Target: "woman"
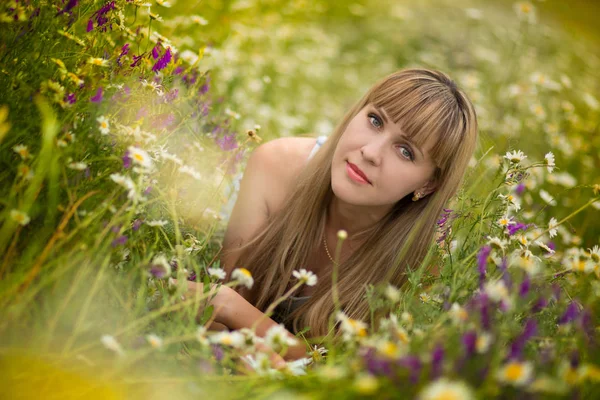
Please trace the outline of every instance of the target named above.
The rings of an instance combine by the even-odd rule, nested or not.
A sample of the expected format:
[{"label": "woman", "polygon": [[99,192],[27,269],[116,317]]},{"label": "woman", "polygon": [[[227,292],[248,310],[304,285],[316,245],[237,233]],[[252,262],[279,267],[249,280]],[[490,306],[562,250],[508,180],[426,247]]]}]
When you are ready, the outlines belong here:
[{"label": "woman", "polygon": [[[349,317],[369,320],[369,309],[365,299],[365,285],[388,282],[399,288],[405,281],[407,268],[415,269],[422,262],[434,238],[436,221],[448,201],[457,191],[476,145],[477,125],[475,110],[467,97],[448,76],[438,71],[423,69],[406,69],[392,74],[380,80],[352,107],[320,149],[315,153],[315,138],[280,138],[261,145],[251,154],[225,236],[221,264],[230,276],[234,268],[243,267],[251,271],[254,281],[253,289],[222,290],[214,300],[216,316],[214,325],[234,329],[251,326],[258,320],[257,334],[262,337],[268,328],[282,321],[293,332],[309,326],[308,336],[322,336],[328,334],[328,320],[335,310],[332,294],[332,275],[338,230],[345,230],[348,236],[341,246],[337,282],[340,307]],[[303,267],[319,276],[316,286],[303,286],[295,298],[281,304],[271,320],[262,313],[297,282],[291,273]],[[288,351],[286,359],[304,356],[304,346],[296,346]]]}]

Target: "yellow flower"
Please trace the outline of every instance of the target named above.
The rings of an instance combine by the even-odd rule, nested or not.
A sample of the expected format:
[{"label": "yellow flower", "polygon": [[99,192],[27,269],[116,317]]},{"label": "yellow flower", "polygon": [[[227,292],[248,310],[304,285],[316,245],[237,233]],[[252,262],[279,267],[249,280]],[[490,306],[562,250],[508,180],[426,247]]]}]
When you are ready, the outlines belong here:
[{"label": "yellow flower", "polygon": [[0,141],[1,143],[3,138],[10,129],[11,125],[8,121],[7,119],[9,110],[7,105],[3,105],[1,106],[0,107]]},{"label": "yellow flower", "polygon": [[153,348],[161,348],[163,344],[163,340],[161,338],[154,334],[150,334],[145,337]]},{"label": "yellow flower", "polygon": [[504,365],[497,373],[497,379],[502,382],[514,385],[515,386],[522,386],[528,382],[532,378],[533,372],[533,368],[530,362],[521,362],[514,360]]}]

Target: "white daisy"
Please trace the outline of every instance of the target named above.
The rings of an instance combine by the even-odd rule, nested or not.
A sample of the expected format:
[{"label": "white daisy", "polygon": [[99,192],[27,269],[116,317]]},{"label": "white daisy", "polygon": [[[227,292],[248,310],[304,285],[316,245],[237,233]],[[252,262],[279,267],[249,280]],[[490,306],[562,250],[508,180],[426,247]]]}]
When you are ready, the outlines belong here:
[{"label": "white daisy", "polygon": [[551,254],[553,254],[556,252],[550,248],[542,242],[540,240],[536,240],[535,243],[537,245],[547,251]]},{"label": "white daisy", "polygon": [[293,276],[299,280],[299,281],[308,286],[312,286],[316,285],[317,281],[317,276],[313,273],[310,271],[305,270],[307,269],[301,269],[298,271],[293,271]]},{"label": "white daisy", "polygon": [[502,250],[506,250],[505,249],[508,244],[508,242],[506,240],[498,238],[499,237],[492,237],[488,239],[488,244],[495,248]]},{"label": "white daisy", "polygon": [[588,248],[588,249],[590,253],[590,257],[593,261],[597,263],[600,262],[600,246],[596,245],[592,248]]},{"label": "white daisy", "polygon": [[166,225],[170,222],[166,220],[150,220],[145,222],[148,225],[154,227],[161,227]]},{"label": "white daisy", "polygon": [[522,151],[519,150],[511,152],[507,152],[504,157],[504,158],[510,161],[511,163],[518,164],[527,157]]},{"label": "white daisy", "polygon": [[101,58],[91,57],[87,59],[88,64],[104,67],[110,66],[109,65],[109,61],[105,59]]},{"label": "white daisy", "polygon": [[132,146],[128,147],[129,156],[135,163],[145,168],[152,168],[152,161],[150,156],[147,152],[140,148]]},{"label": "white daisy", "polygon": [[99,116],[96,120],[97,120],[99,129],[102,134],[108,134],[110,131],[109,121],[107,117],[103,116]]},{"label": "white daisy", "polygon": [[386,287],[385,291],[385,295],[392,303],[396,303],[400,300],[401,296],[400,290],[390,284],[389,283]]},{"label": "white daisy", "polygon": [[101,340],[102,344],[108,349],[122,356],[123,352],[122,348],[115,338],[111,335],[102,335]]},{"label": "white daisy", "polygon": [[533,365],[529,362],[520,362],[513,359],[503,366],[497,373],[497,379],[502,382],[514,385],[515,386],[522,386],[526,384],[532,377],[533,373]]},{"label": "white daisy", "polygon": [[227,331],[223,331],[209,337],[209,341],[214,344],[219,344],[236,348],[241,348],[244,344],[244,335],[237,331],[233,331],[229,332]]},{"label": "white daisy", "polygon": [[10,212],[10,216],[12,220],[17,222],[18,223],[23,226],[27,225],[30,221],[30,217],[25,213],[21,211],[14,209],[13,208]]},{"label": "white daisy", "polygon": [[27,146],[26,145],[18,144],[20,145],[16,145],[13,147],[13,151],[15,152],[24,160],[30,157],[31,156]]},{"label": "white daisy", "polygon": [[507,300],[509,296],[509,292],[503,280],[498,280],[496,281],[489,281],[485,283],[484,290],[491,300],[498,302],[503,300]]},{"label": "white daisy", "polygon": [[482,333],[477,335],[476,344],[476,351],[481,354],[486,353],[490,346],[491,345],[492,337],[490,334],[484,332]]},{"label": "white daisy", "polygon": [[543,189],[540,189],[539,192],[540,197],[548,204],[552,206],[555,206],[557,203],[555,199],[549,193]]},{"label": "white daisy", "polygon": [[534,5],[529,2],[518,2],[513,6],[518,18],[523,21],[530,23],[536,23],[536,11]]},{"label": "white daisy", "polygon": [[231,278],[232,276],[232,279],[237,281],[242,285],[246,286],[249,289],[251,289],[253,285],[254,281],[250,272],[250,271],[245,268],[236,268],[232,273]]},{"label": "white daisy", "polygon": [[146,336],[146,338],[150,345],[154,348],[161,348],[163,345],[163,340],[158,336],[154,334],[150,334]]},{"label": "white daisy", "polygon": [[211,267],[207,269],[209,276],[217,278],[219,280],[225,279],[226,275],[226,271],[221,268],[220,268]]},{"label": "white daisy", "polygon": [[549,235],[551,239],[557,235],[557,224],[558,222],[556,218],[552,217],[549,222]]},{"label": "white daisy", "polygon": [[266,344],[278,353],[283,349],[289,346],[293,346],[297,344],[298,340],[290,335],[282,323],[271,327],[267,331],[264,338]]},{"label": "white daisy", "polygon": [[68,168],[81,171],[85,170],[88,166],[86,163],[82,162],[73,162],[71,163],[67,164]]},{"label": "white daisy", "polygon": [[555,158],[552,152],[549,152],[544,156],[547,166],[548,173],[552,173],[555,166]]},{"label": "white daisy", "polygon": [[446,378],[441,378],[427,385],[419,394],[417,398],[421,400],[471,400],[475,399],[473,391],[466,383],[458,381],[451,381]]},{"label": "white daisy", "polygon": [[201,180],[201,174],[196,170],[193,167],[185,165],[183,165],[178,168],[179,172],[184,173],[185,173],[191,176],[195,179],[197,180]]},{"label": "white daisy", "polygon": [[347,340],[356,337],[365,337],[367,334],[367,324],[361,321],[349,318],[346,314],[341,311],[336,315],[336,320],[341,322],[341,328],[344,334],[344,338]]}]

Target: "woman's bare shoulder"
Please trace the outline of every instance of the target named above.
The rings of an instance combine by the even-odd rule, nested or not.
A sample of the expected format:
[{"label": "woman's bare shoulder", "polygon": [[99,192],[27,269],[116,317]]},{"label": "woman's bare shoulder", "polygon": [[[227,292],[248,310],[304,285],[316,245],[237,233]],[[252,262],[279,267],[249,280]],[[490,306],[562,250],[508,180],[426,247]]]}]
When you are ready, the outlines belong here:
[{"label": "woman's bare shoulder", "polygon": [[271,183],[269,193],[266,193],[268,207],[270,211],[276,210],[284,199],[289,189],[289,185],[298,175],[305,164],[312,149],[316,143],[317,138],[307,137],[281,137],[267,142],[263,146],[268,147],[267,151],[273,167],[269,171],[269,180]]}]

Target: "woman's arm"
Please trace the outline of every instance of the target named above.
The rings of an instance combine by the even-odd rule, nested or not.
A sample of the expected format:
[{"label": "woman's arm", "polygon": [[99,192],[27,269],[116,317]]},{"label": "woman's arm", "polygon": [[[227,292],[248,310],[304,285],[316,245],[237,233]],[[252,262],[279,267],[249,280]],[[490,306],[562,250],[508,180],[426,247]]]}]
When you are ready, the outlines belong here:
[{"label": "woman's arm", "polygon": [[[212,299],[210,303],[214,308],[214,319],[210,329],[216,328],[220,331],[224,327],[234,330],[238,330],[242,328],[252,328],[256,325],[255,334],[260,337],[264,337],[270,328],[278,325],[275,321],[268,317],[250,303],[241,295],[231,288],[226,286],[221,286],[216,294]],[[300,342],[297,345],[288,347],[287,352],[282,356],[287,360],[295,360],[306,356],[306,346]],[[202,292],[203,285],[199,283],[188,281],[188,289],[192,291],[198,290]],[[288,331],[287,334],[291,337],[296,337]]]}]

